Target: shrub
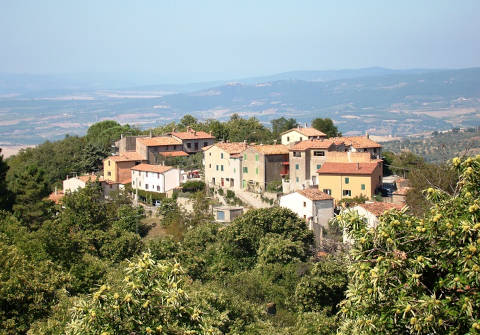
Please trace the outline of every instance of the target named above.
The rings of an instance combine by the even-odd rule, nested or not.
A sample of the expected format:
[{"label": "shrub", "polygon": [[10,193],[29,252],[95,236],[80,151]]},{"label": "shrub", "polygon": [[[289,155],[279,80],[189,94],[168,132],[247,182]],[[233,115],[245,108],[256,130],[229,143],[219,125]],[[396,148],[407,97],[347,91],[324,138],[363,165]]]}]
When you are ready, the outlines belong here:
[{"label": "shrub", "polygon": [[226,196],[228,199],[232,199],[235,198],[235,192],[231,190],[227,190],[226,195]]},{"label": "shrub", "polygon": [[183,192],[192,192],[194,193],[199,191],[203,191],[205,188],[205,183],[202,181],[188,181],[183,184],[182,189]]}]

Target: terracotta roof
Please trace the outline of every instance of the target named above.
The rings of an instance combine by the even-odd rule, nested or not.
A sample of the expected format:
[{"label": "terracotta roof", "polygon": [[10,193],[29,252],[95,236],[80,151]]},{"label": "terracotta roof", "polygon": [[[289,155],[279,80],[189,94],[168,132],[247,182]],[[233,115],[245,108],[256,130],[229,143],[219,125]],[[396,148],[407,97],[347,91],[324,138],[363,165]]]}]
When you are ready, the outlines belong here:
[{"label": "terracotta roof", "polygon": [[301,151],[309,149],[327,149],[331,147],[334,143],[333,141],[329,140],[307,140],[305,141],[301,141],[296,143],[292,146],[290,148],[291,151]]},{"label": "terracotta roof", "polygon": [[299,128],[293,128],[282,133],[281,135],[285,134],[292,131],[296,131],[306,136],[317,136],[326,137],[326,134],[314,128],[310,127],[303,128],[297,127]]},{"label": "terracotta roof", "polygon": [[408,192],[410,189],[410,187],[402,187],[398,189],[394,192],[392,193],[395,195],[399,195],[406,196]]},{"label": "terracotta roof", "polygon": [[140,164],[131,168],[131,170],[141,171],[150,172],[163,173],[169,170],[173,169],[174,168],[170,166],[158,165],[144,164]]},{"label": "terracotta roof", "polygon": [[183,143],[179,140],[175,138],[168,136],[160,136],[158,137],[154,137],[140,138],[136,139],[143,144],[147,146],[159,146],[174,145],[178,145]]},{"label": "terracotta roof", "polygon": [[280,144],[275,144],[277,145],[257,145],[251,146],[254,150],[264,154],[265,155],[286,154],[290,153],[289,152],[288,147],[284,145]]},{"label": "terracotta roof", "polygon": [[388,210],[393,209],[401,210],[404,206],[400,204],[389,203],[383,202],[374,202],[372,203],[366,203],[357,205],[372,213],[373,214],[378,217]]},{"label": "terracotta roof", "polygon": [[103,177],[104,176],[98,176],[91,174],[89,175],[84,175],[76,177],[78,179],[86,183],[90,181],[91,182],[96,182],[98,177],[98,181],[101,182],[105,181]]},{"label": "terracotta roof", "polygon": [[318,189],[312,188],[308,189],[300,190],[296,191],[300,194],[313,201],[324,200],[330,200],[334,198]]},{"label": "terracotta roof", "polygon": [[220,148],[230,154],[238,154],[248,148],[247,144],[243,142],[232,142],[230,143],[220,142],[213,145]]},{"label": "terracotta roof", "polygon": [[60,191],[54,192],[51,193],[48,197],[48,199],[56,203],[56,204],[60,203],[61,199],[64,197],[64,193],[61,189]]},{"label": "terracotta roof", "polygon": [[320,174],[348,174],[367,175],[371,175],[380,163],[376,161],[371,163],[339,163],[327,162],[323,164],[321,168],[317,172]]},{"label": "terracotta roof", "polygon": [[159,152],[159,155],[161,155],[165,157],[184,157],[189,156],[188,154],[183,151],[172,151],[168,152],[168,151],[166,152]]},{"label": "terracotta roof", "polygon": [[140,153],[134,152],[126,152],[120,155],[110,156],[105,159],[105,160],[109,159],[116,162],[131,161],[139,161],[144,160],[146,159],[139,154]]},{"label": "terracotta roof", "polygon": [[201,131],[187,130],[189,131],[183,132],[174,132],[170,133],[171,135],[183,140],[196,139],[215,139],[215,136],[212,135],[208,133]]},{"label": "terracotta roof", "polygon": [[341,137],[331,138],[337,145],[343,143],[346,145],[350,145],[357,149],[360,148],[381,148],[382,146],[376,142],[370,139],[366,136],[352,136],[348,137]]}]

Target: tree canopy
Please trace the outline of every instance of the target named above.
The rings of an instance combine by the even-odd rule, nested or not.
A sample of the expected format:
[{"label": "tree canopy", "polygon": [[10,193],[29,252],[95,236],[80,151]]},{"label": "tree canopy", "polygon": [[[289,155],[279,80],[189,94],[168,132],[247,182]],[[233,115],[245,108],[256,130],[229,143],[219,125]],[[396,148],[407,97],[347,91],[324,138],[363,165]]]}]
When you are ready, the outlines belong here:
[{"label": "tree canopy", "polygon": [[312,127],[320,131],[321,131],[327,135],[327,137],[335,137],[342,136],[342,135],[338,130],[338,129],[330,118],[317,118],[312,121]]}]

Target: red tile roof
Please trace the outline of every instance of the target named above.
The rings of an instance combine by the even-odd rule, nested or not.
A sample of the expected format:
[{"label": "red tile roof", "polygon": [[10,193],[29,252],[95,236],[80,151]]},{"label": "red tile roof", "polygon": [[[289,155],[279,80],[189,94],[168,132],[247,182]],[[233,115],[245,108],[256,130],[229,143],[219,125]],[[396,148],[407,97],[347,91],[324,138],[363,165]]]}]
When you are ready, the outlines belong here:
[{"label": "red tile roof", "polygon": [[313,201],[324,200],[330,200],[334,198],[331,196],[319,190],[314,188],[309,188],[311,189],[300,190],[296,191],[300,194]]},{"label": "red tile roof", "polygon": [[48,197],[48,199],[56,203],[57,204],[61,202],[61,200],[64,196],[64,193],[61,189],[60,191],[54,192],[51,193]]},{"label": "red tile roof", "polygon": [[375,170],[379,164],[379,161],[375,161],[371,163],[339,163],[327,162],[323,164],[321,168],[317,171],[319,175],[320,174],[338,174],[367,175],[371,175]]},{"label": "red tile roof", "polygon": [[280,144],[275,144],[277,145],[255,145],[251,147],[256,151],[264,154],[265,155],[287,154],[289,153],[288,147],[284,145]]},{"label": "red tile roof", "polygon": [[139,161],[144,160],[146,159],[139,154],[140,153],[134,152],[126,152],[120,155],[112,156],[107,157],[105,160],[109,159],[116,162],[133,161]]},{"label": "red tile roof", "polygon": [[310,127],[303,128],[297,127],[299,128],[293,128],[282,133],[281,135],[285,134],[292,131],[296,131],[304,135],[309,137],[311,136],[315,136],[326,137],[326,134],[314,128]]},{"label": "red tile roof", "polygon": [[150,172],[163,173],[169,170],[173,169],[173,167],[169,166],[160,165],[144,164],[140,164],[131,168],[131,170],[141,171]]},{"label": "red tile roof", "polygon": [[392,194],[397,195],[406,196],[408,192],[410,189],[410,187],[402,187],[398,189]]},{"label": "red tile roof", "polygon": [[78,179],[86,183],[89,182],[94,182],[98,180],[100,182],[101,182],[105,181],[103,177],[104,176],[98,176],[91,174],[89,175],[84,175],[76,177]]},{"label": "red tile roof", "polygon": [[177,145],[181,144],[183,143],[179,140],[175,138],[168,136],[161,136],[157,137],[153,137],[139,138],[136,140],[147,146],[158,146]]},{"label": "red tile roof", "polygon": [[325,140],[311,140],[301,141],[296,143],[292,146],[290,148],[291,151],[301,151],[309,149],[328,149],[335,143],[332,141],[327,139]]},{"label": "red tile roof", "polygon": [[190,129],[185,132],[174,132],[170,133],[172,137],[173,136],[182,140],[201,139],[215,139],[215,136],[212,135],[208,133],[201,131],[195,131]]},{"label": "red tile roof", "polygon": [[394,209],[401,210],[404,206],[400,204],[389,203],[383,202],[374,202],[372,203],[368,203],[360,204],[358,205],[378,217],[388,210]]},{"label": "red tile roof", "polygon": [[337,145],[343,143],[346,145],[350,145],[357,149],[364,148],[381,148],[382,146],[376,142],[370,139],[366,136],[352,136],[348,137],[341,137],[331,138]]},{"label": "red tile roof", "polygon": [[214,145],[220,148],[230,154],[238,154],[248,148],[247,144],[243,142],[233,142],[227,143],[223,142],[219,142]]},{"label": "red tile roof", "polygon": [[171,151],[169,152],[159,152],[159,155],[161,155],[165,157],[184,157],[189,156],[188,154],[183,151]]}]

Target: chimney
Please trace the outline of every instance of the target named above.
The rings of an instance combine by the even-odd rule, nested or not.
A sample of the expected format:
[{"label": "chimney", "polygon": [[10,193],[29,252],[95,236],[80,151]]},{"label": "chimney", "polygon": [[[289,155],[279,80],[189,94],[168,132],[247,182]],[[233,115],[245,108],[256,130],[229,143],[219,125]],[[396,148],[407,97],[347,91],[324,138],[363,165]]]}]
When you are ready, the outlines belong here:
[{"label": "chimney", "polygon": [[277,140],[275,138],[274,143],[275,146],[277,144]]},{"label": "chimney", "polygon": [[151,139],[152,137],[152,131],[150,129],[149,136]]},{"label": "chimney", "polygon": [[366,138],[369,139],[369,134],[370,133],[366,132]]},{"label": "chimney", "polygon": [[304,127],[307,128],[307,123],[305,121]]}]

